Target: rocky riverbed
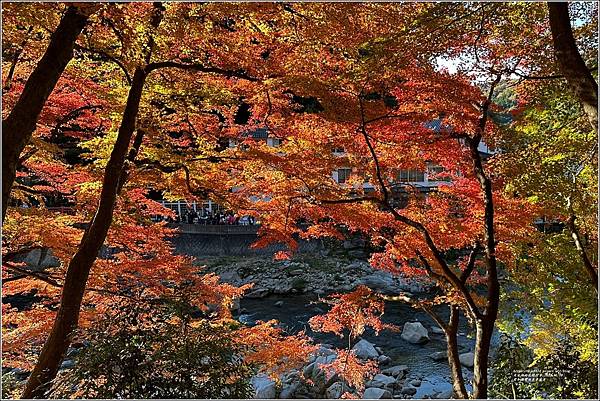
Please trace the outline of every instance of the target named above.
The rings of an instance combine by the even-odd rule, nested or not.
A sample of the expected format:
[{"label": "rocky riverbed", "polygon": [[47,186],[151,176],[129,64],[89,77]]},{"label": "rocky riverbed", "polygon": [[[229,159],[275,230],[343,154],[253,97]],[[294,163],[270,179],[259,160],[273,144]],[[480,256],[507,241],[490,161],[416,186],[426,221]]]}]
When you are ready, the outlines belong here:
[{"label": "rocky riverbed", "polygon": [[[400,327],[400,332],[382,331],[378,336],[371,330],[367,330],[355,347],[357,354],[366,359],[378,360],[380,373],[369,382],[364,397],[371,398],[449,398],[451,394],[449,370],[445,352],[446,344],[444,336],[429,316],[425,313],[398,302],[386,302],[386,312],[382,320],[387,323],[392,323]],[[343,393],[338,390],[344,386],[335,378],[327,380],[318,365],[329,362],[336,356],[331,348],[344,348],[345,341],[334,335],[312,332],[307,323],[311,316],[326,312],[327,306],[318,302],[319,297],[311,294],[269,297],[262,298],[246,299],[241,300],[239,320],[247,324],[253,324],[258,320],[278,319],[287,331],[293,333],[303,330],[321,347],[319,351],[302,370],[304,375],[315,383],[312,387],[299,377],[299,372],[291,371],[282,377],[280,385],[262,375],[253,380],[256,391],[256,398],[335,398]],[[464,318],[460,326],[459,346],[464,360],[463,373],[468,380],[472,375],[469,354],[473,347],[473,340],[469,337],[468,326]],[[447,317],[447,312],[441,307],[438,311],[440,315]],[[421,330],[404,330],[405,323],[409,327],[414,327]]]},{"label": "rocky riverbed", "polygon": [[[413,279],[393,275],[388,272],[373,269],[366,260],[319,255],[313,256],[302,255],[290,261],[277,261],[264,257],[248,257],[206,258],[199,261],[208,270],[221,276],[222,281],[237,285],[255,283],[253,287],[241,302],[237,311],[239,320],[251,325],[260,320],[277,319],[287,331],[293,333],[304,330],[321,348],[300,371],[291,371],[281,377],[279,384],[264,375],[253,378],[256,398],[338,398],[349,389],[335,377],[328,379],[319,365],[330,362],[337,357],[334,348],[345,348],[344,341],[336,336],[311,331],[307,321],[313,316],[327,312],[328,307],[318,299],[329,293],[350,291],[360,285],[365,285],[377,292],[387,294],[410,293],[414,294],[427,292],[430,288]],[[386,302],[386,310],[383,320],[399,327],[400,332],[384,331],[377,335],[368,329],[356,345],[357,355],[379,361],[379,373],[367,385],[363,398],[449,398],[451,394],[450,374],[446,356],[445,337],[435,323],[426,313],[399,302]],[[466,380],[471,377],[473,340],[469,336],[466,319],[462,319],[459,342]],[[437,312],[447,318],[447,311],[442,306]],[[306,382],[307,377],[312,381],[312,385]]]},{"label": "rocky riverbed", "polygon": [[218,274],[224,282],[239,285],[250,283],[254,283],[253,289],[247,293],[246,298],[261,298],[274,294],[278,295],[289,294],[315,294],[320,295],[335,292],[345,292],[350,291],[360,285],[365,285],[377,292],[396,295],[400,292],[409,292],[414,293],[426,291],[427,287],[415,279],[397,276],[385,271],[374,269],[367,261],[360,259],[349,259],[318,255],[300,255],[297,259],[282,261],[275,261],[267,257],[215,257],[199,259],[198,263],[205,266],[208,271]]}]

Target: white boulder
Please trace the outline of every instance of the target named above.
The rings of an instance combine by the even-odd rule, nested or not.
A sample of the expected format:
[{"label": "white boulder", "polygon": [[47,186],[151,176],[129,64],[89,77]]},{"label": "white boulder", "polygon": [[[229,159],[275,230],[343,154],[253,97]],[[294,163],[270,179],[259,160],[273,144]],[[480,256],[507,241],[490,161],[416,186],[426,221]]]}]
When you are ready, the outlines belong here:
[{"label": "white boulder", "polygon": [[429,338],[427,329],[419,322],[405,322],[401,336],[404,340],[414,344],[422,344],[428,342]]},{"label": "white boulder", "polygon": [[396,365],[382,370],[382,373],[389,376],[398,377],[398,376],[403,377],[404,375],[408,370],[408,366],[406,365]]},{"label": "white boulder", "polygon": [[393,377],[382,374],[378,374],[368,383],[370,387],[374,387],[383,388],[392,386],[396,383],[396,379]]},{"label": "white boulder", "polygon": [[276,384],[274,380],[265,375],[257,375],[251,379],[251,383],[254,388],[255,392],[254,399],[272,399],[276,397]]},{"label": "white boulder", "polygon": [[467,352],[469,353],[464,353],[459,355],[459,359],[461,364],[466,367],[471,368],[474,366],[474,353],[472,352]]},{"label": "white boulder", "polygon": [[447,352],[445,351],[438,351],[440,352],[435,352],[429,355],[429,357],[435,361],[443,361],[447,359]]},{"label": "white boulder", "polygon": [[362,339],[351,349],[354,350],[357,357],[363,359],[378,359],[379,355],[373,344],[366,340]]},{"label": "white boulder", "polygon": [[369,387],[371,388],[368,388],[364,391],[362,399],[391,399],[392,395],[390,391],[379,388],[373,387]]}]

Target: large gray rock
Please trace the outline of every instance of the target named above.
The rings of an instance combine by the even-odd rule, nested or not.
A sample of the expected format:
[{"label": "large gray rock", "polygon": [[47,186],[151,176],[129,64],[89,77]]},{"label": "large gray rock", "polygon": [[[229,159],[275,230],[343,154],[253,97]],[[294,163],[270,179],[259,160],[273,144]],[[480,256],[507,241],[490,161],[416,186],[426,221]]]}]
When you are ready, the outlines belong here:
[{"label": "large gray rock", "polygon": [[332,363],[337,357],[338,356],[335,354],[332,355],[324,356],[318,356],[314,363],[314,367],[312,371],[311,378],[316,387],[322,391],[338,380],[338,375],[333,373],[326,368],[323,367],[323,365],[327,365]]},{"label": "large gray rock", "polygon": [[404,340],[414,344],[423,344],[429,341],[428,330],[419,322],[405,322],[401,336]]},{"label": "large gray rock", "polygon": [[59,259],[54,256],[52,250],[49,248],[44,248],[40,249],[38,248],[32,250],[25,254],[17,255],[14,259],[14,261],[19,262],[24,262],[26,265],[26,269],[36,272],[40,272],[46,269],[50,268],[59,267],[61,263]]},{"label": "large gray rock", "polygon": [[380,355],[377,360],[379,365],[386,365],[390,363],[391,362],[391,358],[389,356],[385,355]]},{"label": "large gray rock", "polygon": [[327,388],[326,393],[326,397],[329,399],[338,399],[345,393],[350,391],[350,389],[345,383],[341,382],[336,382]]},{"label": "large gray rock", "polygon": [[408,387],[403,387],[400,392],[402,393],[400,394],[409,395],[411,396],[417,393],[417,389],[411,386],[406,386]]},{"label": "large gray rock", "polygon": [[65,359],[61,364],[60,367],[61,371],[63,369],[67,369],[72,368],[75,364],[73,360],[69,359]]},{"label": "large gray rock", "polygon": [[373,344],[366,340],[362,339],[351,349],[354,350],[357,357],[363,359],[378,359],[379,355]]},{"label": "large gray rock", "polygon": [[435,361],[443,361],[447,359],[447,352],[445,351],[438,351],[440,352],[436,352],[429,355],[429,357]]},{"label": "large gray rock", "polygon": [[459,359],[461,364],[466,367],[471,368],[474,366],[474,356],[473,352],[467,352],[469,353],[464,353],[459,355]]},{"label": "large gray rock", "polygon": [[312,375],[314,376],[318,373],[314,373],[321,371],[323,365],[327,365],[332,363],[337,357],[337,356],[334,352],[333,354],[325,355],[318,356],[315,360],[314,364],[315,364]]},{"label": "large gray rock", "polygon": [[364,285],[375,291],[387,294],[396,293],[400,290],[393,277],[390,273],[383,271],[377,271],[369,275],[361,278],[358,282],[359,285]]},{"label": "large gray rock", "polygon": [[284,386],[281,391],[279,397],[281,399],[289,399],[294,398],[295,393],[299,386],[299,382],[294,382]]},{"label": "large gray rock", "polygon": [[254,399],[271,399],[276,397],[276,384],[274,380],[265,375],[257,375],[251,379],[251,383],[255,391]]},{"label": "large gray rock", "polygon": [[389,387],[393,386],[396,382],[396,378],[382,374],[377,374],[373,379],[369,381],[368,386],[372,387],[383,388]]},{"label": "large gray rock", "polygon": [[408,370],[408,366],[406,365],[396,365],[382,370],[382,373],[386,375],[395,377],[397,378],[398,376],[403,377]]},{"label": "large gray rock", "polygon": [[234,271],[225,271],[220,273],[219,276],[221,282],[230,283],[236,283],[241,281],[241,277],[239,275],[237,271],[233,270]]},{"label": "large gray rock", "polygon": [[389,391],[384,389],[373,387],[369,387],[371,388],[368,388],[364,391],[362,399],[391,399],[393,394]]},{"label": "large gray rock", "polygon": [[311,376],[316,366],[314,360],[313,362],[307,365],[303,368],[303,375],[306,377]]}]

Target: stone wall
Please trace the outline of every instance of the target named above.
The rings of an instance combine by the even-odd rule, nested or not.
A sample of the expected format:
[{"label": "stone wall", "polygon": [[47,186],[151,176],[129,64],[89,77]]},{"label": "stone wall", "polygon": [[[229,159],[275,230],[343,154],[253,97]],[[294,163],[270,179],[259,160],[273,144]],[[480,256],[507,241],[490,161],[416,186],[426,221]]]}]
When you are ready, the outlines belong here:
[{"label": "stone wall", "polygon": [[[280,250],[285,250],[284,246],[280,244],[276,244],[263,248],[251,248],[251,246],[258,238],[256,234],[247,234],[229,233],[215,234],[187,233],[183,232],[176,235],[171,241],[175,248],[177,253],[195,257],[216,256],[261,256],[271,255]],[[299,242],[299,253],[315,253],[325,248],[322,240],[315,240],[307,241],[303,240]]]}]

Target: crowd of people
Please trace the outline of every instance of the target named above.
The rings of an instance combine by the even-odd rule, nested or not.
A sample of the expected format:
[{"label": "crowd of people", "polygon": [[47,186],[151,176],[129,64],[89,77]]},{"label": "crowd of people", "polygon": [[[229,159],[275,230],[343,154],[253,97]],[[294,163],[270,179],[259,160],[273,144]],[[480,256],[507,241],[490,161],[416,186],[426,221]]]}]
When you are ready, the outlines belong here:
[{"label": "crowd of people", "polygon": [[174,219],[169,217],[167,220],[169,222],[195,224],[210,225],[255,225],[257,220],[252,216],[241,216],[235,213],[229,211],[225,212],[211,212],[207,210],[203,210],[199,213],[193,209],[190,209],[183,212],[181,216],[177,215]]}]

